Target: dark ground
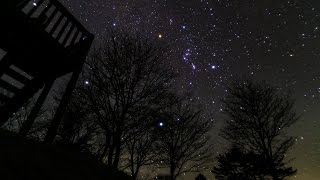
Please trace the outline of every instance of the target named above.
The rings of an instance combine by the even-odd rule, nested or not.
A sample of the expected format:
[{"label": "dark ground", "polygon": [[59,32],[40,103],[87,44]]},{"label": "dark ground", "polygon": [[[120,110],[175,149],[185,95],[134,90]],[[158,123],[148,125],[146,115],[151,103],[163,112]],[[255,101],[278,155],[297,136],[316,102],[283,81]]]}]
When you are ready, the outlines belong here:
[{"label": "dark ground", "polygon": [[79,180],[107,180],[117,179],[122,180],[131,179],[122,172],[111,170],[102,164],[83,153],[72,151],[66,148],[53,145],[45,145],[40,143],[28,141],[12,133],[4,131],[0,131],[0,179],[16,180],[21,179],[44,180],[70,180],[74,179]]}]

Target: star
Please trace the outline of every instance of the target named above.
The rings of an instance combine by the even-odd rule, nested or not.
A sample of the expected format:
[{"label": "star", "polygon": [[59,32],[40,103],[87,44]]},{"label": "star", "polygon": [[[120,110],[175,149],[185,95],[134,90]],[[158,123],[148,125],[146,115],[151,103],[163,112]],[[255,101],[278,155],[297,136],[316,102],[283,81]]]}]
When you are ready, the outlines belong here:
[{"label": "star", "polygon": [[195,70],[196,68],[195,64],[192,63],[192,69]]},{"label": "star", "polygon": [[[140,33],[147,38],[156,39],[166,44],[169,50],[166,57],[174,70],[179,74],[173,86],[181,93],[188,89],[195,93],[190,99],[201,98],[197,101],[202,105],[204,111],[212,114],[219,128],[224,123],[222,104],[220,100],[226,96],[225,85],[229,84],[235,77],[248,77],[258,81],[266,81],[280,87],[283,93],[288,89],[294,94],[297,101],[297,113],[303,113],[302,126],[293,129],[290,134],[302,133],[299,137],[305,137],[305,148],[294,151],[292,156],[299,159],[303,153],[314,151],[316,142],[311,137],[320,136],[312,123],[320,114],[315,109],[320,109],[320,91],[319,87],[320,81],[319,68],[320,49],[319,22],[320,3],[316,0],[306,2],[301,0],[280,1],[274,4],[268,1],[213,1],[203,0],[197,1],[191,0],[175,1],[123,1],[99,0],[95,1],[77,0],[79,1],[60,0],[86,28],[95,35],[95,44],[104,37],[108,28],[118,29],[133,33]],[[297,162],[298,171],[304,166],[316,166],[305,159],[305,164]],[[309,179],[303,176],[303,172],[297,175],[299,179]],[[317,177],[318,173],[309,171],[311,177]],[[216,148],[221,152],[225,149]],[[319,154],[314,159],[320,158]],[[214,139],[220,138],[215,135]],[[155,124],[161,127],[160,123]],[[257,7],[258,9],[247,7]]]}]

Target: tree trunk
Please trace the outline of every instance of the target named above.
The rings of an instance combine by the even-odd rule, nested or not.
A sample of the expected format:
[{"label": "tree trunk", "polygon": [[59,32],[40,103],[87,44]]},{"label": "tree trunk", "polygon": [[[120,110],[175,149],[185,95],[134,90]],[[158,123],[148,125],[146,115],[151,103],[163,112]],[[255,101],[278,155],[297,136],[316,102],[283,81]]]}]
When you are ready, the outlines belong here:
[{"label": "tree trunk", "polygon": [[137,179],[137,174],[139,173],[136,172],[132,174],[132,179],[135,180]]},{"label": "tree trunk", "polygon": [[174,163],[169,163],[171,164],[170,167],[170,180],[175,180],[175,175],[174,174],[175,170],[175,166]]},{"label": "tree trunk", "polygon": [[111,146],[110,146],[108,154],[108,165],[111,166],[113,165],[113,154],[115,147],[115,138],[113,134],[113,136]]},{"label": "tree trunk", "polygon": [[115,152],[115,156],[113,164],[114,169],[115,168],[117,168],[119,163],[121,150],[121,133],[117,133],[116,140],[115,149],[116,147]]},{"label": "tree trunk", "polygon": [[39,111],[40,111],[43,104],[49,93],[52,86],[54,82],[54,80],[49,80],[45,85],[33,108],[27,118],[25,122],[24,121],[20,130],[19,129],[19,134],[24,137],[27,136],[30,130],[31,129],[34,122],[38,115]]},{"label": "tree trunk", "polygon": [[278,174],[275,163],[273,161],[271,157],[269,161],[271,172],[270,176],[271,175],[273,179],[274,180],[280,180],[280,177],[279,179]]},{"label": "tree trunk", "polygon": [[280,180],[280,177],[279,179],[277,171],[274,167],[272,171],[272,176],[273,180]]},{"label": "tree trunk", "polygon": [[100,155],[99,160],[102,161],[103,161],[103,160],[106,156],[108,152],[109,146],[110,148],[111,137],[110,133],[106,133],[106,138],[105,136],[106,140],[103,151]]},{"label": "tree trunk", "polygon": [[135,180],[134,173],[135,175],[134,164],[134,154],[133,149],[130,154],[130,164],[131,168],[130,166],[131,171],[132,179]]},{"label": "tree trunk", "polygon": [[276,173],[272,175],[273,180],[280,180],[277,175]]},{"label": "tree trunk", "polygon": [[51,144],[54,140],[58,130],[60,124],[62,120],[62,118],[64,114],[69,101],[72,95],[72,93],[76,85],[77,81],[82,69],[82,65],[84,64],[81,64],[81,66],[77,67],[77,69],[73,72],[71,77],[67,85],[66,89],[64,93],[57,109],[49,127],[47,133],[45,137],[44,142],[45,143]]}]

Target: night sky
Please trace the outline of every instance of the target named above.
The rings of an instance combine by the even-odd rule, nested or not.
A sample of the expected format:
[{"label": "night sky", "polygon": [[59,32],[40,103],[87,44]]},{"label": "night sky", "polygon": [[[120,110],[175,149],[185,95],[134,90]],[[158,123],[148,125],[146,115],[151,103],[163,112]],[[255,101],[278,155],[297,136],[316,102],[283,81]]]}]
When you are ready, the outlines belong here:
[{"label": "night sky", "polygon": [[244,2],[239,0],[91,0],[62,0],[63,4],[96,36],[96,41],[103,37],[109,29],[125,29],[130,32],[140,32],[148,37],[163,41],[169,45],[170,62],[180,76],[176,83],[181,90],[193,90],[194,96],[191,100],[203,104],[205,110],[216,126],[212,131],[216,145],[215,152],[222,152],[224,147],[217,136],[219,128],[223,125],[223,107],[219,101],[226,93],[225,86],[234,77],[244,76],[259,80],[266,80],[283,90],[289,90],[296,100],[296,110],[301,116],[300,120],[290,133],[297,137],[297,142],[292,151],[291,156],[296,158],[292,165],[299,169],[295,179],[308,179],[313,180],[320,179],[320,77],[320,0],[291,0],[287,1],[277,0],[248,0]]}]

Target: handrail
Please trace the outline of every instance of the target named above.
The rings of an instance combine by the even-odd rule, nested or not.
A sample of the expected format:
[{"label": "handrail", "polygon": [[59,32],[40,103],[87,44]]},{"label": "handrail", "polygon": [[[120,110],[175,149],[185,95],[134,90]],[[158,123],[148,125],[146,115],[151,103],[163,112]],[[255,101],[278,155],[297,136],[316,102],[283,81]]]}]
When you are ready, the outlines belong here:
[{"label": "handrail", "polygon": [[76,28],[77,26],[80,30],[81,31],[86,32],[84,33],[88,35],[86,36],[90,36],[91,33],[85,28],[84,27],[69,11],[57,0],[50,0],[54,5],[60,8],[62,9],[60,9],[63,14],[66,14],[66,17],[70,18],[73,23],[74,21]]},{"label": "handrail", "polygon": [[[75,44],[80,41],[88,38],[91,40],[93,39],[93,35],[68,11],[58,0],[39,0],[36,2],[33,0],[25,0],[16,7],[24,12],[28,17],[37,19],[44,27],[45,30],[64,47],[70,46]],[[50,10],[52,10],[50,14]]]}]

